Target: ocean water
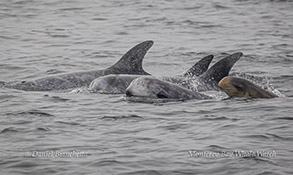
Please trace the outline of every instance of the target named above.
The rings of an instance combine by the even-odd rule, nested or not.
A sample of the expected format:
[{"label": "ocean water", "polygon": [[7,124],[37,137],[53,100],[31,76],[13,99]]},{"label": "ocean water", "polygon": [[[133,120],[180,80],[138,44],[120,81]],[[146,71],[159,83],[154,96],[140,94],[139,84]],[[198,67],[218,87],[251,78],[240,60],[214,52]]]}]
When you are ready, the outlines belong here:
[{"label": "ocean water", "polygon": [[167,174],[293,174],[293,148],[292,110],[293,104],[293,1],[279,0],[229,0],[193,1],[189,0],[177,1],[170,0],[148,1],[86,0],[82,1],[72,0],[0,0],[0,81],[19,81],[43,77],[56,74],[99,69],[103,69],[113,64],[130,48],[136,44],[145,40],[154,40],[155,44],[146,55],[143,64],[144,69],[155,76],[165,76],[180,75],[201,58],[209,54],[215,54],[212,64],[228,54],[240,51],[245,54],[235,65],[231,71],[232,75],[244,77],[278,94],[280,98],[268,99],[230,99],[222,92],[207,92],[215,99],[159,103],[142,103],[125,101],[122,95],[48,91],[34,92],[4,88],[0,88],[0,174]]}]

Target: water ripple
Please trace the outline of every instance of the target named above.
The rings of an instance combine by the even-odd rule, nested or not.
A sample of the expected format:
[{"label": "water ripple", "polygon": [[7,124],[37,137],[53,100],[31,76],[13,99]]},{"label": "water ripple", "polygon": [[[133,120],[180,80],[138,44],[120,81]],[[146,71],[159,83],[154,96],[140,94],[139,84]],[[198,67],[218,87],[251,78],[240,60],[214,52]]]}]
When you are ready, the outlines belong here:
[{"label": "water ripple", "polygon": [[273,118],[273,120],[290,120],[288,121],[293,120],[293,117],[275,117],[277,118]]},{"label": "water ripple", "polygon": [[55,115],[51,114],[50,113],[37,110],[31,110],[29,111],[20,112],[14,113],[6,113],[6,115],[16,115],[25,116],[29,115],[31,116],[46,117],[55,117]]},{"label": "water ripple", "polygon": [[1,131],[0,130],[0,134],[8,133],[21,132],[22,130],[18,128],[13,127],[10,127],[6,128]]},{"label": "water ripple", "polygon": [[101,117],[101,119],[110,120],[127,120],[131,119],[129,120],[138,119],[143,119],[145,118],[138,115],[132,114],[133,115],[121,116],[105,116]]}]

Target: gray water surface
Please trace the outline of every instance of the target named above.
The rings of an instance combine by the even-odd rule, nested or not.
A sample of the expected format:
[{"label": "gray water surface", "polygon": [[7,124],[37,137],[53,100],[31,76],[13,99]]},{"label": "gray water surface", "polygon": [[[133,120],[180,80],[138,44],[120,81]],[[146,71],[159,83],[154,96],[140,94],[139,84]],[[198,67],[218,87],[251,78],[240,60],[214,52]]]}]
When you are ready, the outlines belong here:
[{"label": "gray water surface", "polygon": [[274,1],[264,0],[256,1],[226,0],[196,1],[186,0],[182,1],[162,0],[158,1],[72,0],[65,1],[53,0],[0,0],[0,81],[19,81],[57,74],[88,70],[103,69],[113,64],[130,48],[141,41],[154,40],[155,44],[146,55],[143,66],[146,71],[156,76],[169,76],[181,74],[201,58],[209,54],[215,54],[213,64],[228,54],[240,51],[245,54],[234,66],[230,73],[247,78],[255,83],[279,93],[280,98],[268,99],[226,99],[224,92],[208,92],[215,98],[211,100],[193,100],[182,102],[156,103],[138,103],[125,101],[122,95],[113,95],[69,92],[34,92],[0,88],[0,174],[148,174],[293,174],[293,148],[292,122],[293,90],[293,1]]}]

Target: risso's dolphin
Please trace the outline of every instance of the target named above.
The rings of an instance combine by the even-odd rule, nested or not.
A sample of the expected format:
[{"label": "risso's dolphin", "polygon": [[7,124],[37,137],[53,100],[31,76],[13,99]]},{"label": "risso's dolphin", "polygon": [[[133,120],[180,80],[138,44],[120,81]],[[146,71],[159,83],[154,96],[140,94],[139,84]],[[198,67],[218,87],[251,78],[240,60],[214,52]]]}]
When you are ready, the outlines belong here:
[{"label": "risso's dolphin", "polygon": [[179,100],[200,99],[208,99],[212,98],[208,96],[200,93],[196,92],[190,90],[173,83],[172,83],[149,76],[142,76],[132,81],[128,88],[127,88],[125,93],[127,97],[140,97],[155,98],[174,99]]},{"label": "risso's dolphin", "polygon": [[235,77],[231,77],[227,76],[229,77],[224,77],[218,84],[218,85],[225,93],[231,97],[240,97],[259,98],[273,98],[278,96],[270,92],[266,91],[260,87],[245,79]]},{"label": "risso's dolphin", "polygon": [[[111,93],[117,94],[121,94],[125,93],[126,88],[128,87],[133,80],[142,76],[144,75],[142,75],[116,74],[118,75],[110,74],[112,75],[108,75],[97,78],[90,83],[89,90],[92,92],[108,93],[113,94]],[[213,58],[213,55],[208,55],[200,60],[195,64],[187,71],[182,75],[173,77],[162,77],[161,79],[171,82],[176,81],[178,81],[178,79],[184,79],[191,78],[195,76],[199,76],[207,70],[209,65]]]},{"label": "risso's dolphin", "polygon": [[126,53],[120,60],[110,67],[103,70],[97,70],[80,72],[64,74],[56,75],[38,79],[34,80],[18,82],[10,82],[4,83],[5,87],[23,90],[30,91],[55,90],[61,90],[75,88],[84,86],[88,86],[92,81],[98,77],[107,75],[112,74],[130,74],[145,75],[149,74],[143,70],[142,66],[142,62],[144,57],[147,52],[151,47],[153,45],[153,41],[145,41],[135,46]]}]

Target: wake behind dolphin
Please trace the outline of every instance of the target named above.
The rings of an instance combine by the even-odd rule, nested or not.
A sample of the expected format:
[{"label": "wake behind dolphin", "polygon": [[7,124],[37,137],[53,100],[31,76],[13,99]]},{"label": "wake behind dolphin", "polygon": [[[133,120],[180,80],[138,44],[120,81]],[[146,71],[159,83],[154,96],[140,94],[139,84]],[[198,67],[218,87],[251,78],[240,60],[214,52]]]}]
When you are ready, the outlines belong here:
[{"label": "wake behind dolphin", "polygon": [[84,86],[88,86],[91,82],[93,80],[98,77],[107,75],[112,74],[130,74],[145,75],[149,74],[143,70],[142,66],[142,62],[144,57],[147,52],[151,47],[153,45],[153,41],[149,40],[141,43],[135,46],[126,53],[120,60],[110,67],[103,70],[97,70],[80,72],[64,74],[46,77],[34,80],[18,82],[12,82],[2,83],[5,87],[29,91],[55,90],[61,90],[75,88]]}]

